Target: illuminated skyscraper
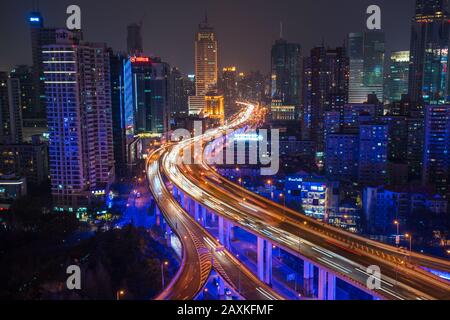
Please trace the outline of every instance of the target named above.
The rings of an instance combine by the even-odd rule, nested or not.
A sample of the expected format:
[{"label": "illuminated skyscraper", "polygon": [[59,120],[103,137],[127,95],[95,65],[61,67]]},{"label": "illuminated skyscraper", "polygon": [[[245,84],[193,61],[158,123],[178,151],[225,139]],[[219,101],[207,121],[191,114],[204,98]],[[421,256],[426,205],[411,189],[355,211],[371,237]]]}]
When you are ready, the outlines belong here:
[{"label": "illuminated skyscraper", "polygon": [[169,91],[170,69],[169,65],[163,62],[158,58],[153,58],[141,56],[137,57],[134,56],[129,58],[132,68],[132,83],[133,89],[129,92],[134,105],[135,115],[135,123],[136,133],[151,133],[160,134],[164,132],[167,125],[168,116],[170,112],[169,107]]},{"label": "illuminated skyscraper", "polygon": [[218,42],[214,28],[209,25],[207,17],[205,19],[199,26],[199,28],[195,38],[195,74],[196,96],[192,97],[189,97],[189,114],[198,114],[204,111],[205,105],[205,96],[210,93],[214,94],[217,92],[218,74]]},{"label": "illuminated skyscraper", "polygon": [[288,43],[286,40],[279,38],[272,47],[271,56],[271,99],[281,100],[284,105],[300,106],[301,100],[302,84],[301,86],[302,74],[302,63],[301,48],[300,44]]},{"label": "illuminated skyscraper", "polygon": [[441,103],[447,101],[449,96],[448,73],[448,53],[450,41],[450,16],[448,12],[448,5],[447,0],[416,0],[416,13],[412,23],[412,29],[410,59],[409,94],[412,101],[427,104],[432,104]]},{"label": "illuminated skyscraper", "polygon": [[384,98],[383,88],[385,44],[385,36],[383,32],[379,31],[368,31],[364,33],[350,33],[348,39],[348,47],[350,63],[349,98],[350,103],[365,103],[369,94],[375,93],[381,102]]},{"label": "illuminated skyscraper", "polygon": [[387,90],[386,95],[390,103],[401,100],[403,95],[408,93],[409,62],[409,51],[399,51],[395,52],[392,52],[391,56],[390,61],[389,71],[386,86]]},{"label": "illuminated skyscraper", "polygon": [[349,62],[345,48],[327,49],[324,47],[316,47],[311,50],[311,56],[304,59],[303,72],[303,99],[302,122],[302,135],[305,140],[312,140],[316,142],[318,152],[324,150],[324,116],[327,111],[337,111],[342,114],[345,105],[348,101]]},{"label": "illuminated skyscraper", "polygon": [[238,75],[236,67],[227,67],[223,69],[220,90],[224,96],[225,110],[225,114],[227,118],[231,116],[237,112],[239,107],[236,103],[238,96]]},{"label": "illuminated skyscraper", "polygon": [[44,47],[42,52],[44,69],[46,76],[45,86],[47,99],[47,116],[49,135],[49,149],[51,184],[52,192],[56,206],[60,209],[72,211],[84,208],[98,197],[104,199],[110,184],[114,179],[114,169],[110,73],[109,56],[107,48],[103,45],[80,42],[70,38],[66,30],[63,34],[58,35],[58,43]]},{"label": "illuminated skyscraper", "polygon": [[33,118],[45,118],[46,112],[45,79],[45,75],[43,72],[44,67],[42,63],[43,59],[42,52],[43,47],[47,45],[55,44],[57,40],[57,35],[72,35],[78,39],[82,39],[82,30],[75,31],[75,30],[70,33],[62,33],[56,28],[49,28],[44,26],[44,19],[40,12],[35,12],[31,12],[28,17],[28,22],[30,27],[31,37],[32,59],[33,65],[32,67],[34,91],[35,93],[33,101],[33,107],[29,112]]}]

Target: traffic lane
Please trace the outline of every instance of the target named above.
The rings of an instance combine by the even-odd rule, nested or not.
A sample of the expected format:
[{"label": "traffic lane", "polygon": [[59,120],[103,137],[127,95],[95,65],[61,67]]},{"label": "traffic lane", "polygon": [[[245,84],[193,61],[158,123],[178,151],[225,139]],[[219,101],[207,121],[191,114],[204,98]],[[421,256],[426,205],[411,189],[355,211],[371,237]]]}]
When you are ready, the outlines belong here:
[{"label": "traffic lane", "polygon": [[[191,300],[195,298],[199,291],[199,287],[203,286],[201,275],[201,266],[197,251],[193,239],[187,236],[180,235],[183,247],[183,262],[181,266],[181,272],[178,273],[175,282],[171,283],[169,288],[166,288],[160,296],[160,299],[181,300]],[[155,156],[148,162],[148,176],[150,189],[158,206],[168,222],[174,227],[177,223],[173,223],[177,218],[176,212],[170,204],[170,202],[164,201],[166,194],[163,194],[158,186],[161,187],[159,177],[156,170],[149,170],[153,166],[154,169],[158,167],[157,164],[159,157]],[[185,235],[189,235],[188,231],[181,222],[177,227],[177,232],[183,233]]]}]

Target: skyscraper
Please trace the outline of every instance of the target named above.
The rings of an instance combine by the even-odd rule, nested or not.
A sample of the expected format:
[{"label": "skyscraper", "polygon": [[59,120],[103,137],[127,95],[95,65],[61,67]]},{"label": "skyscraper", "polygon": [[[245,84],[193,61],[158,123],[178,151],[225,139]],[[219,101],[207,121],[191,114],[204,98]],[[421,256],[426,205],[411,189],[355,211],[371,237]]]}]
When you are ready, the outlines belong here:
[{"label": "skyscraper", "polygon": [[189,97],[189,114],[198,114],[204,111],[205,105],[205,101],[204,97],[208,94],[217,92],[218,76],[218,41],[213,27],[209,25],[207,17],[205,17],[205,20],[201,23],[195,37],[195,74],[196,96],[192,97]]},{"label": "skyscraper", "polygon": [[21,99],[21,106],[22,114],[24,119],[31,118],[33,117],[33,111],[34,95],[35,91],[33,81],[32,67],[25,65],[19,65],[12,70],[10,74],[11,78],[18,80],[20,85]]},{"label": "skyscraper", "polygon": [[58,28],[49,28],[44,26],[44,19],[40,12],[35,11],[29,14],[28,21],[30,28],[31,37],[32,57],[33,64],[32,68],[33,76],[33,84],[35,93],[33,102],[33,106],[29,113],[31,113],[33,118],[45,118],[46,112],[45,107],[46,109],[45,82],[45,75],[43,71],[44,67],[42,64],[43,59],[42,55],[43,47],[49,45],[56,43],[57,39],[57,35],[67,35],[74,36],[79,39],[82,39],[82,30],[75,30],[70,33],[58,32]]},{"label": "skyscraper", "polygon": [[238,75],[236,67],[223,67],[220,89],[221,93],[224,95],[225,113],[226,118],[230,117],[238,111],[238,106],[236,102],[238,95]]},{"label": "skyscraper", "polygon": [[345,48],[327,49],[324,47],[316,47],[311,50],[310,57],[305,58],[303,68],[303,89],[302,134],[304,139],[309,140],[315,140],[319,152],[324,150],[324,116],[327,111],[337,111],[343,115],[343,108],[348,101],[349,63]]},{"label": "skyscraper", "polygon": [[22,119],[21,100],[20,83],[18,79],[11,78],[7,72],[0,72],[0,143],[5,144],[17,144],[22,142],[23,135],[22,134]]},{"label": "skyscraper", "polygon": [[142,27],[142,24],[133,23],[127,26],[127,51],[130,56],[141,56],[143,53]]},{"label": "skyscraper", "polygon": [[171,115],[174,116],[179,115],[186,116],[188,113],[188,98],[190,92],[188,79],[183,75],[179,69],[174,67],[171,71],[170,89],[171,105]]},{"label": "skyscraper", "polygon": [[45,86],[47,99],[47,117],[49,132],[49,149],[51,184],[55,205],[60,209],[72,211],[84,208],[98,197],[104,197],[114,177],[113,136],[112,128],[110,74],[109,54],[105,45],[82,42],[70,37],[67,31],[62,31],[64,34],[57,35],[58,43],[43,47],[43,63],[46,76]]},{"label": "skyscraper", "polygon": [[350,33],[348,39],[348,47],[350,63],[349,99],[349,103],[365,103],[369,94],[375,93],[381,102],[384,98],[383,89],[385,42],[385,34],[381,31],[368,31],[364,33]]},{"label": "skyscraper", "polygon": [[435,105],[427,106],[425,110],[425,140],[424,153],[423,176],[423,183],[436,186],[437,190],[444,196],[449,196],[450,160],[450,105],[446,104],[447,105]]},{"label": "skyscraper", "polygon": [[271,55],[271,98],[277,100],[281,100],[283,105],[292,105],[298,107],[301,103],[301,99],[302,87],[301,83],[302,79],[302,56],[300,44],[290,43],[281,38],[272,46]]},{"label": "skyscraper", "polygon": [[132,73],[132,82],[133,89],[129,92],[134,105],[135,115],[135,123],[136,133],[153,133],[160,134],[164,132],[167,126],[168,117],[170,113],[169,106],[169,94],[170,68],[168,64],[163,62],[158,58],[152,58],[143,56],[137,57],[134,56],[130,58]]},{"label": "skyscraper", "polygon": [[413,19],[412,26],[409,75],[409,94],[412,101],[416,103],[433,104],[445,102],[448,98],[449,94],[448,75],[448,53],[450,41],[450,16],[448,12],[448,5],[447,0],[416,0],[416,13]]},{"label": "skyscraper", "polygon": [[403,95],[408,93],[409,64],[409,51],[399,51],[391,53],[390,62],[386,86],[386,90],[385,94],[389,103],[392,103],[401,100]]}]

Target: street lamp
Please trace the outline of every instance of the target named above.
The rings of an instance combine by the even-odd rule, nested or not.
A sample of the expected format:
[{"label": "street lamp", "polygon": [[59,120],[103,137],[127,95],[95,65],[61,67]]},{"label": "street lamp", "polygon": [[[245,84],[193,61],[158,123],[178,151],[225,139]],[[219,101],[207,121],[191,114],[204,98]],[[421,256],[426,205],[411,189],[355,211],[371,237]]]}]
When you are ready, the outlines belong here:
[{"label": "street lamp", "polygon": [[410,234],[405,234],[405,238],[408,239],[409,239],[409,244],[410,254],[410,258],[411,260],[412,248],[412,235]]},{"label": "street lamp", "polygon": [[125,295],[125,291],[123,290],[118,290],[116,293],[116,299],[117,301],[121,300],[121,297]]},{"label": "street lamp", "polygon": [[170,264],[166,261],[162,263],[161,264],[161,269],[162,289],[166,288],[165,287],[165,282],[164,271],[164,267],[166,267]]},{"label": "street lamp", "polygon": [[395,224],[397,229],[396,238],[396,245],[398,248],[400,240],[399,236],[400,238],[399,233],[399,228],[400,222],[397,220],[395,220],[394,223]]}]

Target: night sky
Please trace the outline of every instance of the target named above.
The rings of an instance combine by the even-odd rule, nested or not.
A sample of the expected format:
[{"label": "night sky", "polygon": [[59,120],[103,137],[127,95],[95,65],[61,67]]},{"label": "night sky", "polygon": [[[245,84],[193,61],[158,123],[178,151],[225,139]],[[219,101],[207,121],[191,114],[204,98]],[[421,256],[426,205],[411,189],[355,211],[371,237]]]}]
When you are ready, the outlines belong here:
[{"label": "night sky", "polygon": [[[78,4],[82,11],[82,26],[86,40],[94,42],[105,42],[116,50],[126,50],[126,27],[128,23],[143,21],[144,48],[147,54],[160,56],[173,66],[179,66],[184,73],[193,73],[194,55],[193,40],[198,25],[207,10],[210,23],[215,27],[219,41],[219,62],[221,66],[235,65],[242,71],[259,70],[268,73],[270,66],[270,46],[279,37],[280,21],[284,23],[284,38],[293,42],[299,42],[306,50],[325,41],[326,45],[334,46],[342,44],[348,32],[356,32],[364,30],[366,17],[365,12],[368,5],[377,4],[382,8],[382,26],[387,35],[387,50],[409,50],[411,18],[413,18],[415,0],[208,0],[50,0],[40,0],[40,10],[48,27],[65,27],[66,9],[69,4]],[[0,0],[0,70],[7,70],[16,64],[31,64],[30,36],[26,18],[32,7],[32,0]]]}]

